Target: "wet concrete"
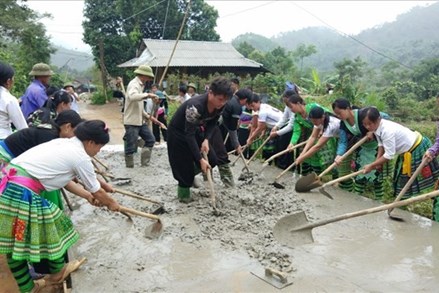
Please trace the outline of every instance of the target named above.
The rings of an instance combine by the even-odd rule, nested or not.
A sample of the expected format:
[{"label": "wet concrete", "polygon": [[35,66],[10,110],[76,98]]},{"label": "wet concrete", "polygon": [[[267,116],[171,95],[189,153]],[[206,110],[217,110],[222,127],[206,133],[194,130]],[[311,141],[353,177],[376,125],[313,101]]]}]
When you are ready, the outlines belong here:
[{"label": "wet concrete", "polygon": [[[314,243],[292,247],[282,246],[273,236],[273,228],[279,219],[294,212],[304,211],[311,222],[358,210],[378,206],[378,202],[334,188],[326,188],[336,199],[331,200],[316,191],[299,194],[294,191],[295,178],[291,173],[279,181],[287,187],[281,191],[269,185],[281,171],[270,166],[260,175],[261,163],[252,162],[250,169],[259,175],[237,183],[237,187],[230,189],[223,188],[217,169],[214,169],[215,190],[218,194],[222,216],[213,216],[207,187],[192,190],[195,201],[187,205],[179,203],[176,199],[176,184],[170,171],[165,145],[155,147],[150,167],[140,168],[140,153],[135,154],[135,169],[124,168],[121,140],[123,133],[118,105],[112,102],[104,106],[91,106],[81,110],[83,117],[104,119],[112,129],[110,142],[98,156],[110,166],[110,172],[119,177],[131,177],[132,183],[118,187],[135,192],[163,203],[167,212],[160,216],[164,224],[164,232],[159,239],[152,240],[145,237],[145,228],[154,222],[134,215],[132,223],[123,215],[90,206],[82,199],[69,195],[75,209],[71,216],[82,238],[70,249],[71,258],[87,257],[88,261],[73,275],[73,292],[278,292],[276,288],[254,276],[249,272],[262,273],[265,267],[271,267],[285,273],[292,284],[281,291],[291,292],[436,292],[439,285],[439,224],[399,209],[393,212],[404,217],[405,222],[396,222],[388,219],[386,211],[327,225],[313,229]],[[158,206],[114,193],[115,198],[123,205],[147,212],[153,211]],[[240,160],[233,169],[235,180],[242,172],[242,164]],[[4,292],[3,279],[0,292]]]},{"label": "wet concrete", "polygon": [[[285,215],[298,211],[305,211],[309,220],[314,221],[345,213],[377,206],[378,202],[334,188],[327,189],[336,199],[330,200],[316,191],[298,194],[294,190],[294,177],[291,173],[280,180],[287,188],[279,191],[269,184],[281,170],[269,166],[258,176],[246,182],[236,180],[238,187],[228,190],[223,188],[216,169],[214,169],[215,189],[221,197],[223,217],[212,216],[208,188],[193,189],[195,201],[189,205],[179,204],[175,197],[176,184],[173,179],[167,162],[166,149],[162,146],[154,150],[151,166],[129,170],[123,168],[121,148],[113,145],[110,152],[103,151],[99,157],[110,164],[113,173],[120,177],[132,176],[133,184],[122,187],[163,202],[168,213],[161,216],[165,226],[165,231],[161,238],[153,241],[144,237],[144,228],[152,222],[135,216],[133,224],[121,216],[85,205],[73,213],[72,217],[81,235],[81,239],[71,252],[76,256],[86,256],[89,260],[82,269],[73,274],[74,292],[274,292],[279,290],[254,276],[250,272],[263,273],[264,267],[271,267],[284,272],[293,284],[282,291],[292,292],[401,292],[436,291],[439,283],[438,249],[439,225],[427,219],[399,210],[393,211],[405,218],[405,222],[391,221],[385,212],[365,216],[327,225],[313,229],[314,243],[290,248],[279,244],[272,235],[272,229],[277,221]],[[116,197],[125,205],[149,211],[154,208],[132,199]],[[233,169],[236,179],[241,173],[242,166],[239,161]],[[256,174],[263,166],[256,161],[249,166]]]}]

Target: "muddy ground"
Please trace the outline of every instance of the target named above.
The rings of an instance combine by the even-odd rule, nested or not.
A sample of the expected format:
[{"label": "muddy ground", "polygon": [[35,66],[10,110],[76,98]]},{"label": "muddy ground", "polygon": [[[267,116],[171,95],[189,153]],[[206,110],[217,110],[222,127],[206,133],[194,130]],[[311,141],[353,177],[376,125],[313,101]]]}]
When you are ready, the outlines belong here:
[{"label": "muddy ground", "polygon": [[[82,114],[87,118],[102,118],[112,127],[112,141],[97,157],[107,163],[111,173],[118,177],[128,177],[132,179],[130,184],[117,186],[163,203],[166,213],[160,216],[164,225],[163,234],[157,239],[146,238],[145,231],[153,221],[135,215],[132,223],[123,215],[96,208],[69,194],[75,210],[70,214],[82,238],[70,251],[71,258],[87,257],[89,261],[73,274],[73,292],[274,292],[279,290],[251,273],[263,275],[264,268],[269,267],[282,271],[293,284],[284,288],[284,292],[436,292],[439,285],[439,224],[401,210],[396,211],[406,222],[391,221],[384,212],[331,224],[313,229],[314,243],[289,247],[281,245],[273,236],[273,228],[279,219],[292,213],[304,211],[311,222],[362,209],[378,206],[378,202],[334,188],[327,189],[336,199],[331,200],[316,191],[300,195],[294,191],[295,176],[291,173],[281,181],[287,189],[277,189],[269,184],[281,170],[270,166],[261,174],[261,162],[254,162],[249,166],[257,175],[246,181],[238,181],[242,166],[240,160],[233,169],[237,187],[229,189],[223,187],[216,167],[214,171],[215,190],[221,200],[219,217],[213,214],[207,186],[192,190],[195,201],[189,204],[179,203],[176,197],[176,182],[172,176],[167,157],[166,144],[154,148],[151,164],[147,167],[140,167],[140,153],[136,154],[134,169],[125,169],[121,141],[123,134],[117,104],[113,103],[103,106],[83,107]],[[155,210],[158,206],[114,193],[115,198],[123,205],[147,212]],[[276,278],[270,278],[277,285]]]}]

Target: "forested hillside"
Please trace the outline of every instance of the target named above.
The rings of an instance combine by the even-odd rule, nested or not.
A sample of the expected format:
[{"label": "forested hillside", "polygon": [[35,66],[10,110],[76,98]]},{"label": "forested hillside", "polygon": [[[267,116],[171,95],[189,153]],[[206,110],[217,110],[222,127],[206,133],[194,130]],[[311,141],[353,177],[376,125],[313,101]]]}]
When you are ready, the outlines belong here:
[{"label": "forested hillside", "polygon": [[[378,27],[366,30],[357,35],[349,37],[326,27],[312,27],[294,31],[284,32],[270,39],[256,34],[245,34],[238,37],[232,42],[236,48],[241,42],[246,42],[258,50],[266,52],[271,50],[276,46],[280,46],[289,51],[294,51],[300,44],[315,45],[316,53],[306,58],[304,65],[318,70],[322,72],[334,70],[333,63],[345,58],[352,59],[359,56],[373,68],[379,67],[393,59],[411,67],[419,63],[421,59],[439,57],[439,16],[439,2],[426,7],[415,7],[410,11],[397,17],[394,22],[384,24]],[[378,51],[381,55],[372,50]],[[392,58],[387,58],[382,55]]]}]

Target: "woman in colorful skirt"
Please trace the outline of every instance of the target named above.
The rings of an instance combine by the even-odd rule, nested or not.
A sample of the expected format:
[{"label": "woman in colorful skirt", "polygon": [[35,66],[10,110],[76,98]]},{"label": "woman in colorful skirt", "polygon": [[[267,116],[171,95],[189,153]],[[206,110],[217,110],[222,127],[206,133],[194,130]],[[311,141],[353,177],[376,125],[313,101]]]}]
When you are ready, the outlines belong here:
[{"label": "woman in colorful skirt", "polygon": [[[360,170],[365,165],[374,161],[377,155],[378,148],[378,144],[375,137],[364,143],[351,155],[342,161],[341,158],[346,152],[351,147],[361,139],[367,135],[368,131],[363,125],[359,119],[359,109],[353,109],[350,103],[347,99],[341,98],[333,102],[332,107],[334,112],[342,121],[340,127],[338,146],[335,160],[339,172],[339,176],[343,176],[352,172],[352,164],[355,171]],[[349,179],[343,182],[346,190],[353,190],[357,193],[364,194],[366,186],[370,184],[373,185],[374,195],[376,199],[382,198],[384,192],[383,185],[384,174],[382,169],[378,169],[366,174],[357,175],[354,180]],[[381,116],[385,119],[389,118],[386,113],[380,112]]]},{"label": "woman in colorful skirt", "polygon": [[[425,153],[432,145],[430,140],[418,132],[413,131],[395,122],[384,119],[377,108],[373,107],[367,107],[360,111],[360,120],[368,131],[372,131],[375,135],[378,142],[378,150],[376,160],[364,166],[364,175],[381,167],[390,160],[397,156],[393,179],[394,193],[395,197],[403,188],[409,179],[420,164]],[[406,193],[405,198],[417,195],[432,189],[439,175],[439,165],[436,159],[432,159],[422,170],[416,179]]]},{"label": "woman in colorful skirt", "polygon": [[[311,135],[314,125],[309,120],[309,113],[313,107],[317,106],[323,108],[325,112],[330,112],[330,110],[323,107],[316,103],[312,103],[306,104],[304,100],[294,91],[287,91],[283,94],[288,96],[288,104],[291,110],[295,114],[295,118],[293,128],[293,134],[290,143],[290,147],[307,140]],[[334,150],[332,150],[326,145],[318,152],[317,152],[310,157],[301,162],[301,175],[306,175],[312,172],[319,174],[328,166],[333,162],[334,156]],[[299,148],[298,153],[300,153],[303,148]]]},{"label": "woman in colorful skirt", "polygon": [[[52,284],[60,284],[73,271],[77,269],[81,262],[74,261],[64,265],[64,253],[78,240],[79,236],[74,229],[71,221],[56,205],[40,196],[43,190],[51,191],[65,187],[69,191],[88,200],[91,204],[107,206],[111,210],[116,212],[119,208],[118,203],[107,194],[108,190],[104,190],[97,179],[91,160],[109,140],[108,129],[103,121],[97,120],[81,122],[75,129],[76,137],[65,139],[55,139],[30,149],[14,159],[3,170],[3,176],[0,186],[0,254],[5,254],[10,268],[17,282],[21,292],[40,292],[45,285]],[[41,281],[33,281],[29,273],[28,263],[39,262],[44,259],[48,259],[52,274]],[[79,176],[86,189],[70,181]]]},{"label": "woman in colorful skirt", "polygon": [[340,120],[319,106],[314,106],[309,112],[308,116],[313,125],[313,129],[311,134],[303,150],[300,154],[295,161],[296,165],[299,165],[307,159],[312,157],[325,148],[325,156],[335,157],[336,139],[339,134],[340,124]]},{"label": "woman in colorful skirt", "polygon": [[[430,147],[424,155],[424,157],[428,158],[429,162],[435,159],[439,153],[439,121],[437,124],[437,133],[434,145]],[[433,220],[437,222],[439,222],[439,202],[438,197],[435,197],[433,203]],[[439,95],[436,97],[439,98]]]}]

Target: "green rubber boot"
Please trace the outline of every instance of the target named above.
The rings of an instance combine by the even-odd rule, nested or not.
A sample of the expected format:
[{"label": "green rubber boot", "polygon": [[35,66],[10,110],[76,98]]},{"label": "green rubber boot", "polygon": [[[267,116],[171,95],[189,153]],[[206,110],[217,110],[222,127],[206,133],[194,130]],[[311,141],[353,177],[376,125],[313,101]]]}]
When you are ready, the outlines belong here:
[{"label": "green rubber boot", "polygon": [[229,164],[225,164],[223,165],[219,165],[218,167],[221,179],[221,180],[225,186],[226,187],[231,188],[229,187],[234,187],[235,185],[232,172],[230,167]]},{"label": "green rubber boot", "polygon": [[190,189],[189,187],[182,187],[178,186],[177,191],[177,195],[180,202],[184,203],[188,203],[192,201]]}]

